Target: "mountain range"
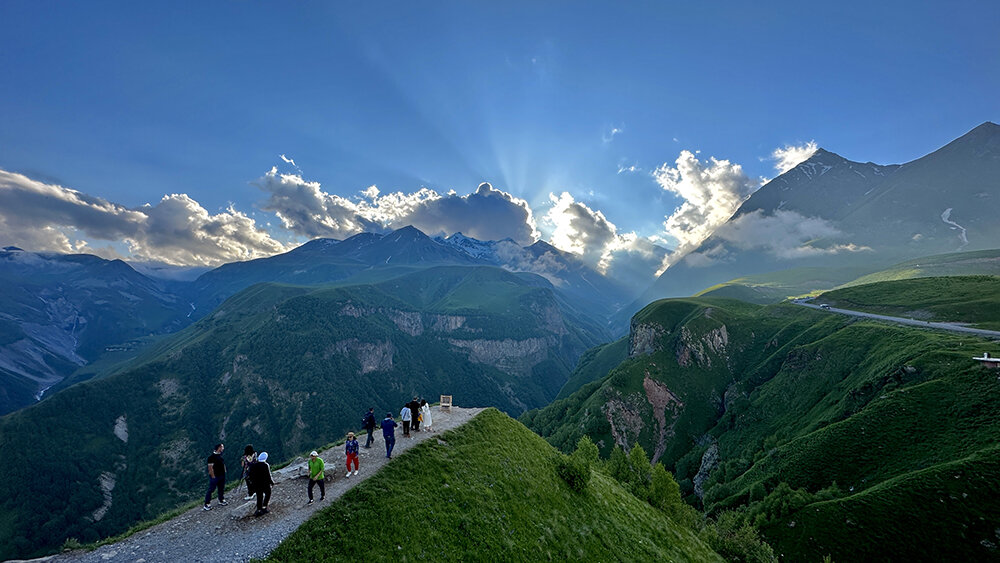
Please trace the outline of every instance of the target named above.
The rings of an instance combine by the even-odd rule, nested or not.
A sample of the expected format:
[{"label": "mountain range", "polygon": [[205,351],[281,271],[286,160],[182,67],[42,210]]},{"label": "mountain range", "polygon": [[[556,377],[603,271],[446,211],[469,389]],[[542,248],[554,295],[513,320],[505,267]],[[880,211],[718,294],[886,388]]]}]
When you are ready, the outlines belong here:
[{"label": "mountain range", "polygon": [[[316,239],[288,252],[262,259],[226,264],[205,273],[190,282],[152,278],[138,272],[122,261],[110,261],[89,255],[63,255],[27,252],[11,248],[0,253],[0,287],[4,288],[0,311],[0,415],[36,402],[47,389],[65,387],[59,383],[106,352],[129,351],[145,344],[139,338],[172,333],[209,314],[228,297],[256,283],[276,282],[300,285],[345,285],[373,283],[437,266],[492,266],[515,272],[539,273],[534,283],[551,287],[557,299],[574,310],[575,320],[599,332],[606,331],[607,319],[633,296],[626,288],[589,267],[571,255],[542,242],[523,248],[509,241],[483,242],[457,234],[446,239],[432,239],[411,226],[385,234],[363,233],[344,240]],[[93,374],[88,368],[71,382]]]},{"label": "mountain range", "polygon": [[882,165],[854,162],[821,148],[803,162],[765,184],[745,201],[729,220],[693,250],[673,263],[619,318],[624,319],[656,298],[690,296],[714,285],[745,276],[805,267],[826,267],[834,277],[839,269],[877,271],[903,260],[942,253],[1000,248],[1000,129],[997,124],[986,122],[931,154],[901,165]]}]

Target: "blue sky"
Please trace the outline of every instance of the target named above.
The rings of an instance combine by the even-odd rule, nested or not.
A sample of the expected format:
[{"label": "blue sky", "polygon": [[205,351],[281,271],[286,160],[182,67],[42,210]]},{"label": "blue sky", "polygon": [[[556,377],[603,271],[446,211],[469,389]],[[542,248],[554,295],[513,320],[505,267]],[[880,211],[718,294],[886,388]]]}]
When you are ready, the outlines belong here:
[{"label": "blue sky", "polygon": [[[670,247],[677,242],[663,223],[685,200],[653,176],[659,166],[673,167],[684,149],[708,170],[712,157],[740,165],[746,178],[775,177],[774,149],[812,142],[854,160],[896,164],[922,156],[983,122],[1000,120],[1000,2],[730,3],[602,2],[270,3],[71,3],[10,0],[0,3],[0,74],[0,170],[9,173],[0,187],[31,181],[35,191],[54,185],[75,190],[94,200],[73,205],[106,206],[117,219],[171,194],[187,194],[181,207],[226,215],[222,224],[264,228],[268,233],[241,243],[215,240],[216,250],[159,250],[156,233],[115,230],[101,235],[131,241],[109,243],[77,224],[75,210],[36,220],[66,236],[73,248],[181,263],[213,263],[272,252],[317,233],[348,235],[352,228],[331,218],[315,230],[291,224],[290,191],[276,200],[266,176],[271,168],[302,181],[282,184],[321,193],[328,214],[334,198],[355,201],[368,186],[401,196],[365,217],[412,218],[392,206],[415,205],[407,198],[425,186],[439,197],[468,197],[483,180],[493,183],[492,195],[532,210],[536,237],[557,239],[586,255],[585,230],[546,216],[564,191],[576,206],[577,220],[611,223],[615,236],[632,233]],[[43,200],[11,198],[0,214],[0,238],[46,251],[59,245],[12,216]]]}]

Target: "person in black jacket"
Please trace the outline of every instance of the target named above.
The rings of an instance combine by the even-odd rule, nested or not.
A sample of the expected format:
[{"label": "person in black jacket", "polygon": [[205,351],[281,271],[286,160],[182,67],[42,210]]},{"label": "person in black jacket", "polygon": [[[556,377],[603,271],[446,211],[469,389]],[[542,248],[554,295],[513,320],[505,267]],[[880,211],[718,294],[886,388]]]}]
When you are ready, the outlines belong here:
[{"label": "person in black jacket", "polygon": [[370,448],[373,441],[373,432],[377,425],[376,419],[373,413],[373,407],[370,407],[363,421],[363,427],[367,432],[367,441],[363,448]]},{"label": "person in black jacket", "polygon": [[411,422],[411,426],[412,430],[416,432],[420,431],[420,421],[419,417],[420,413],[420,405],[418,397],[414,396],[413,400],[406,405],[410,408],[412,421]]},{"label": "person in black jacket", "polygon": [[261,452],[258,456],[256,462],[251,465],[248,473],[251,480],[254,484],[254,488],[257,495],[257,509],[254,516],[260,516],[268,512],[267,506],[271,495],[272,486],[275,484],[271,474],[269,465],[267,462],[268,456],[267,452]]}]

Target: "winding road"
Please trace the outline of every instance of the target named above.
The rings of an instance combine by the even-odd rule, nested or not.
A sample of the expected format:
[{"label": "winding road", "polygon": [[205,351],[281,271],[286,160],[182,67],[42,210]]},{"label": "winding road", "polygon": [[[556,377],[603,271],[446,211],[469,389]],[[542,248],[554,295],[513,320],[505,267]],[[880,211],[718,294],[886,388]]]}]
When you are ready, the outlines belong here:
[{"label": "winding road", "polygon": [[826,307],[798,300],[792,300],[794,304],[815,309],[851,316],[861,317],[913,326],[966,333],[993,339],[1000,339],[1000,331],[980,329],[954,323],[923,321],[912,319],[882,315],[832,307]]}]

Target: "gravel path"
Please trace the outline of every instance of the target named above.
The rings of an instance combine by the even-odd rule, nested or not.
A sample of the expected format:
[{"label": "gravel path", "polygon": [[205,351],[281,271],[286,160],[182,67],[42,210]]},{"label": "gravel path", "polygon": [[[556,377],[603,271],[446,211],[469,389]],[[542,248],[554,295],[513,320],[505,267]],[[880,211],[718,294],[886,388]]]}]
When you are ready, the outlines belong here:
[{"label": "gravel path", "polygon": [[[103,546],[91,552],[78,551],[59,554],[41,560],[56,562],[172,562],[181,561],[204,562],[233,562],[265,557],[281,542],[314,513],[389,464],[381,437],[381,430],[376,430],[378,438],[369,449],[360,448],[360,473],[345,479],[343,445],[319,453],[326,463],[326,500],[320,503],[318,487],[314,489],[315,504],[307,505],[307,461],[301,460],[273,473],[275,484],[269,506],[270,513],[258,518],[251,516],[256,508],[255,501],[242,502],[243,494],[230,491],[229,505],[224,507],[214,503],[211,511],[203,511],[200,506],[115,544]],[[432,415],[434,432],[414,432],[409,439],[402,437],[402,428],[397,428],[397,440],[393,452],[394,457],[422,441],[443,431],[462,425],[484,409],[478,408],[460,408],[442,409],[433,406]],[[363,445],[366,435],[362,435],[358,441]]]}]

